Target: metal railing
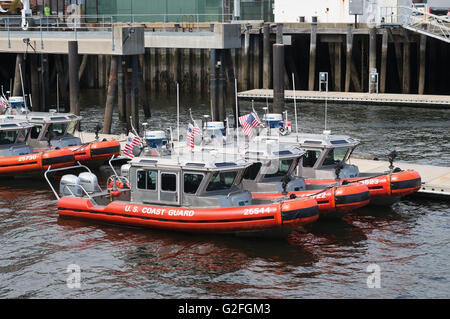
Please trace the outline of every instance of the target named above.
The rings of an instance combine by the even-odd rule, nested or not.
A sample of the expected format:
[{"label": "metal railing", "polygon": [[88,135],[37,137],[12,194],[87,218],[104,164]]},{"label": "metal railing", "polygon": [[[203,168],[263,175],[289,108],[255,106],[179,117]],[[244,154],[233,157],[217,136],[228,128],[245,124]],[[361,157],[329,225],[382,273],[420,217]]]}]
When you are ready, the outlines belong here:
[{"label": "metal railing", "polygon": [[450,18],[446,16],[440,16],[416,9],[412,7],[399,6],[397,7],[381,7],[380,9],[381,25],[386,24],[397,24],[407,29],[430,36],[443,41],[450,43]]}]

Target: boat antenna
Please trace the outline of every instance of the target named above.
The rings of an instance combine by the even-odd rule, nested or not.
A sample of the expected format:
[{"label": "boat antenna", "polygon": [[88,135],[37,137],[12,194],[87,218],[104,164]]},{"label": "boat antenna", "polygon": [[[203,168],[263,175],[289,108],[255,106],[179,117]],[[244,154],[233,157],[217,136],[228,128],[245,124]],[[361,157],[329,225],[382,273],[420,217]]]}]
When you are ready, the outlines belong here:
[{"label": "boat antenna", "polygon": [[135,129],[133,125],[133,123],[132,116],[128,117],[130,118],[130,123],[131,129],[134,135],[135,134],[136,136],[140,136],[139,135]]},{"label": "boat antenna", "polygon": [[296,135],[297,143],[299,138],[298,135],[298,130],[297,113],[296,96],[295,78],[294,73],[292,73],[293,90],[294,104],[295,121],[296,129]]},{"label": "boat antenna", "polygon": [[177,141],[181,140],[180,139],[180,122],[179,124],[180,118],[180,104],[179,89],[179,85],[178,81],[176,85],[177,91]]},{"label": "boat antenna", "polygon": [[238,81],[237,83],[237,78],[235,78],[235,105],[236,111],[235,122],[236,120],[235,126],[237,142],[236,142],[238,146],[239,144],[239,134],[238,130],[239,126],[239,109],[238,102],[237,87]]},{"label": "boat antenna", "polygon": [[59,108],[59,73],[56,73],[56,83],[57,89],[56,87],[57,101],[57,111],[59,114],[60,109]]},{"label": "boat antenna", "polygon": [[21,64],[19,64],[20,78],[21,79],[22,93],[24,101],[25,108],[28,109],[26,99],[25,91],[24,87],[22,71]]}]

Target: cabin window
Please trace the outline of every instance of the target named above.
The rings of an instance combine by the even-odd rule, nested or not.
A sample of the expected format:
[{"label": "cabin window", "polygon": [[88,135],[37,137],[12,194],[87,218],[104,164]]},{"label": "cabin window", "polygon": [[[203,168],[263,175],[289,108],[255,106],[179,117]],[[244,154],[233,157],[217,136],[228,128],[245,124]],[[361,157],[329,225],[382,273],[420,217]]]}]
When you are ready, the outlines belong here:
[{"label": "cabin window", "polygon": [[145,170],[139,170],[137,173],[137,188],[140,189],[152,190],[156,190],[157,175],[157,171]]},{"label": "cabin window", "polygon": [[31,138],[33,139],[37,139],[39,136],[42,130],[42,125],[38,125],[34,126],[31,130]]},{"label": "cabin window", "polygon": [[318,158],[320,157],[321,153],[320,151],[308,150],[303,157],[303,167],[314,167],[315,163],[316,163]]},{"label": "cabin window", "polygon": [[15,142],[18,134],[18,131],[0,131],[0,145],[4,145],[11,144]]},{"label": "cabin window", "polygon": [[28,133],[28,130],[22,130],[18,132],[16,143],[25,143]]},{"label": "cabin window", "polygon": [[48,138],[50,134],[51,135],[55,137],[59,137],[65,135],[67,128],[68,124],[66,123],[51,123],[48,128],[46,135],[45,134],[46,138]]},{"label": "cabin window", "polygon": [[218,172],[214,173],[213,177],[208,186],[206,190],[207,191],[227,190],[231,188],[235,179],[237,175],[237,171],[232,171],[228,172]]},{"label": "cabin window", "polygon": [[161,190],[164,191],[176,192],[177,188],[177,174],[163,173],[161,175]]},{"label": "cabin window", "polygon": [[327,155],[323,163],[323,166],[331,165],[335,165],[344,160],[346,155],[348,151],[348,148],[338,148],[336,149],[331,149]]},{"label": "cabin window", "polygon": [[255,180],[259,172],[262,165],[260,162],[256,162],[258,163],[254,163],[250,166],[245,169],[244,174],[243,178],[247,180]]},{"label": "cabin window", "polygon": [[200,174],[195,174],[188,173],[184,174],[184,193],[191,194],[195,194],[197,191],[203,179],[204,175]]},{"label": "cabin window", "polygon": [[279,160],[279,164],[278,169],[275,173],[267,174],[266,173],[265,178],[276,177],[282,177],[289,173],[289,170],[294,160],[295,159],[291,159],[287,160]]}]

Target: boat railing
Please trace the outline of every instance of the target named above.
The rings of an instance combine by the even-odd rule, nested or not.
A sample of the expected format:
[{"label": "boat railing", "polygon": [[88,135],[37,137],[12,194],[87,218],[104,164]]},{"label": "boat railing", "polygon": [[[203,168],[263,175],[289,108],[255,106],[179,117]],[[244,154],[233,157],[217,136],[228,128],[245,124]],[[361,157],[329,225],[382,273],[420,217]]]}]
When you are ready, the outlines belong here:
[{"label": "boat railing", "polygon": [[78,197],[73,192],[71,188],[80,188],[85,195],[91,200],[92,200],[92,198],[82,185],[76,184],[67,184],[63,186],[62,193],[65,194],[64,190],[67,188],[71,194],[72,197]]},{"label": "boat railing", "polygon": [[83,165],[79,162],[78,163],[77,161],[78,165],[67,167],[59,168],[55,169],[51,169],[51,166],[49,166],[49,167],[44,174],[44,177],[49,185],[55,196],[59,201],[60,197],[54,188],[52,184],[49,179],[48,174],[51,173],[68,170],[75,169],[83,168],[87,170],[90,173],[92,173],[90,169],[87,166]]}]

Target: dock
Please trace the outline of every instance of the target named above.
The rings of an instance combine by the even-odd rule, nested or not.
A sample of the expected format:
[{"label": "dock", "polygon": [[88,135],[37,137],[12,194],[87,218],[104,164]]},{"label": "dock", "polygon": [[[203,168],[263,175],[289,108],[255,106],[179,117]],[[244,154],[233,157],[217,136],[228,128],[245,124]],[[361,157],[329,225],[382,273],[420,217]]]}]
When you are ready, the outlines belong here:
[{"label": "dock", "polygon": [[[299,101],[322,102],[326,101],[337,103],[355,103],[362,104],[385,105],[409,106],[424,107],[429,107],[450,108],[450,95],[430,95],[408,94],[400,94],[349,92],[337,92],[313,91],[295,90],[295,99]],[[269,89],[252,89],[254,90],[243,91],[238,93],[238,98],[260,100],[273,99],[273,90]],[[284,100],[294,100],[294,90],[285,90]]]},{"label": "dock", "polygon": [[[418,195],[427,196],[443,197],[450,196],[450,167],[443,167],[427,165],[414,164],[402,162],[395,162],[394,166],[403,169],[403,170],[412,169],[416,170],[421,175],[422,183],[422,188],[418,191]],[[363,159],[351,158],[350,163],[358,166],[361,173],[372,173],[387,171],[389,164],[387,161],[379,161]]]}]

